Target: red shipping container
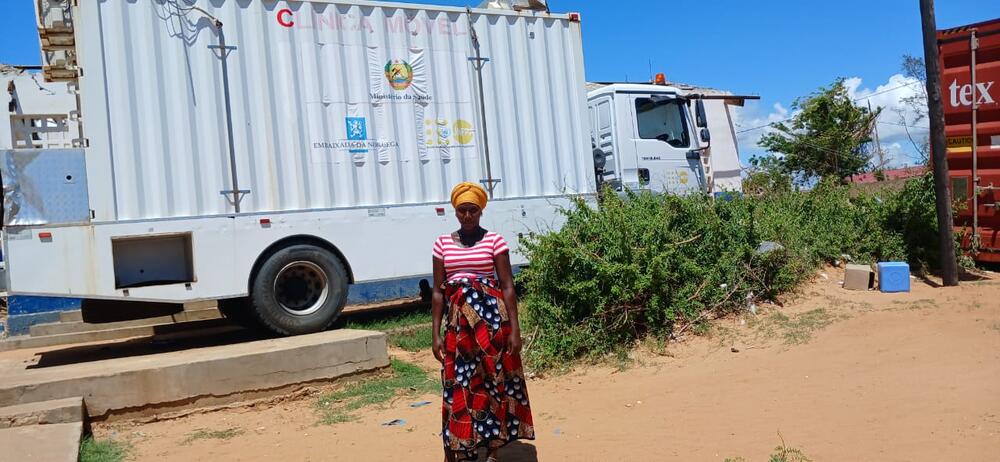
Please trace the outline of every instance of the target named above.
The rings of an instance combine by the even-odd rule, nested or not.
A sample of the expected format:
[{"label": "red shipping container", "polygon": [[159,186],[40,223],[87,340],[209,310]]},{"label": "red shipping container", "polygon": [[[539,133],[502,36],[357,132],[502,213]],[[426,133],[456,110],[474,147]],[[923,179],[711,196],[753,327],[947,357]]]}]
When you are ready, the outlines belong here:
[{"label": "red shipping container", "polygon": [[[955,202],[966,205],[956,212],[954,225],[963,235],[963,247],[979,261],[1000,262],[1000,135],[1000,17],[989,21],[938,31],[940,58],[942,100],[944,107],[951,192]],[[979,236],[979,246],[973,247],[975,234]],[[977,232],[973,233],[974,223],[978,224]],[[977,48],[972,46],[974,40],[978,42]],[[974,181],[974,169],[979,182]]]}]

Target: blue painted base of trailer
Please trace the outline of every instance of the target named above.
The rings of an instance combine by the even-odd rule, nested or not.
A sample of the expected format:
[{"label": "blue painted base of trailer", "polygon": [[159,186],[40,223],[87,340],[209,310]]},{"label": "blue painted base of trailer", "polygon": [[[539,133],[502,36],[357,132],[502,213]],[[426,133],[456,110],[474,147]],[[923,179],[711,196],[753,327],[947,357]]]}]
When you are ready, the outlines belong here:
[{"label": "blue painted base of trailer", "polygon": [[370,282],[350,285],[347,302],[349,305],[356,304],[369,304],[397,299],[410,298],[420,296],[421,290],[420,285],[422,280],[427,280],[429,289],[429,283],[432,279],[431,275],[418,277]]},{"label": "blue painted base of trailer", "polygon": [[31,326],[38,324],[58,322],[60,318],[59,311],[49,312],[32,314],[14,315],[8,317],[7,322],[9,331],[8,336],[26,335],[29,334]]},{"label": "blue painted base of trailer", "polygon": [[77,298],[49,297],[37,296],[7,296],[8,314],[6,322],[6,333],[11,336],[27,334],[31,326],[36,324],[54,322],[58,321],[60,312],[76,310],[80,309],[82,300]]},{"label": "blue painted base of trailer", "polygon": [[9,316],[19,315],[77,310],[81,308],[82,300],[78,298],[48,297],[42,296],[25,296],[17,295],[7,297],[8,309]]}]

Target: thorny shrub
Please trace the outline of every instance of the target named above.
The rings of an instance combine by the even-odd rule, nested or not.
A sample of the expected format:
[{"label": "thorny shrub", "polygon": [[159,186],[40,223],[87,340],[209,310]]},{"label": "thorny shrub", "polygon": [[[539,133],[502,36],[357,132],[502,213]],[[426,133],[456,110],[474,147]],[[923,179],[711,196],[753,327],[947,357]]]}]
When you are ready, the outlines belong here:
[{"label": "thorny shrub", "polygon": [[[813,275],[818,266],[841,259],[844,254],[859,262],[907,259],[913,261],[930,259],[934,239],[926,240],[927,233],[934,233],[933,185],[926,180],[917,180],[900,192],[884,191],[851,195],[848,188],[826,181],[807,191],[794,191],[786,188],[760,189],[752,196],[717,201],[705,196],[654,195],[645,192],[620,195],[606,191],[597,208],[580,199],[564,212],[566,222],[560,229],[526,239],[521,245],[532,264],[517,277],[525,292],[522,302],[526,335],[530,335],[529,363],[538,368],[552,367],[568,360],[619,353],[647,335],[665,338],[713,316],[742,310],[754,299],[772,299],[794,289]],[[757,251],[766,240],[780,244],[776,251]]]}]

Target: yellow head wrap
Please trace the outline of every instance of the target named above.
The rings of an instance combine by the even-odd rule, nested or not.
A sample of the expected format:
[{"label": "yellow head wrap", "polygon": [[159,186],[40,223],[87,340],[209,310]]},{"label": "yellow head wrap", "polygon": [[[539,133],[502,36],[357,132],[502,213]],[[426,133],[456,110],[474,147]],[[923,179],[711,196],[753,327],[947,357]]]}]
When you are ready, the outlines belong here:
[{"label": "yellow head wrap", "polygon": [[451,193],[451,204],[456,208],[460,205],[466,203],[471,203],[476,205],[481,209],[485,209],[487,202],[487,193],[480,185],[470,182],[464,182],[455,186]]}]

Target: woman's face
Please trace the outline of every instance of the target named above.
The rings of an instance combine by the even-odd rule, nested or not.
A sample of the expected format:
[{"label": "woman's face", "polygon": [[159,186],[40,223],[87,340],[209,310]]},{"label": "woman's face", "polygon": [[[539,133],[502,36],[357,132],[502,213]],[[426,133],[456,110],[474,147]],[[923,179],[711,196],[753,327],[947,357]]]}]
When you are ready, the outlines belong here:
[{"label": "woman's face", "polygon": [[479,225],[482,214],[482,210],[477,205],[470,203],[464,203],[456,207],[456,216],[463,230],[470,231],[477,229]]}]

